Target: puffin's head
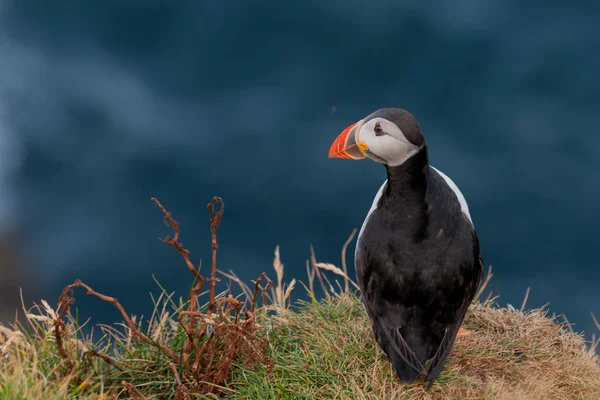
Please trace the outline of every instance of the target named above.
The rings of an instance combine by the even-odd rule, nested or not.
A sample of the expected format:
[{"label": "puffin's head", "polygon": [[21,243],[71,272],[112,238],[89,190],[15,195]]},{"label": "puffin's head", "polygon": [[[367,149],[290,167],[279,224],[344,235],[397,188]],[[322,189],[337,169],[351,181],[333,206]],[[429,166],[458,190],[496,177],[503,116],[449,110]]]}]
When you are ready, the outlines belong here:
[{"label": "puffin's head", "polygon": [[329,151],[329,158],[338,158],[356,160],[363,159],[367,157],[377,162],[390,166],[397,166],[402,164],[409,158],[420,150],[425,144],[424,137],[416,120],[408,111],[398,108],[383,108],[374,112],[365,118],[349,126],[341,132],[332,144]]}]

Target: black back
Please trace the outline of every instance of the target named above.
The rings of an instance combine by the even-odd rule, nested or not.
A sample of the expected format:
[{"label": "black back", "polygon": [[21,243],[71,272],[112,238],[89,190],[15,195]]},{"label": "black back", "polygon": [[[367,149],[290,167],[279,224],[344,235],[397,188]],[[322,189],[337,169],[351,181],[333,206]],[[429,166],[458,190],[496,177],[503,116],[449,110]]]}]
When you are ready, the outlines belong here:
[{"label": "black back", "polygon": [[426,146],[401,166],[387,167],[388,179],[376,209],[369,217],[357,242],[355,263],[359,284],[376,339],[404,382],[410,383],[423,373],[431,380],[437,377],[447,359],[467,309],[473,298],[482,277],[482,263],[477,236],[471,223],[463,213],[456,195],[437,172],[429,167]]}]

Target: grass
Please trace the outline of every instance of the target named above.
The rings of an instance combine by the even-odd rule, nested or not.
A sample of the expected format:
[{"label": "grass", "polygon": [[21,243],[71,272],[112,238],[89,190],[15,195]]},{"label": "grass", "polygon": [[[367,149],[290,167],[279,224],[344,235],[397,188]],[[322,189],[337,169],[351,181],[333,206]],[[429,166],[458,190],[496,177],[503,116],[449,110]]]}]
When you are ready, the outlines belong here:
[{"label": "grass", "polygon": [[329,301],[305,304],[295,311],[286,314],[285,320],[269,333],[269,354],[274,364],[273,374],[269,375],[264,370],[248,371],[241,369],[234,372],[230,384],[237,389],[232,398],[241,399],[522,399],[600,399],[600,372],[597,356],[585,346],[581,337],[548,318],[545,311],[540,309],[524,312],[511,308],[496,308],[491,301],[475,304],[471,308],[463,326],[473,331],[471,335],[459,338],[440,377],[429,391],[421,384],[406,386],[399,383],[392,368],[374,341],[362,303],[354,294],[342,294]]},{"label": "grass", "polygon": [[[347,276],[344,261],[341,268],[317,261],[312,247],[305,283],[292,279],[287,285],[278,249],[274,257],[275,282],[263,274],[249,287],[232,273],[220,273],[242,288],[242,294],[234,297],[229,289],[215,294],[217,228],[223,211],[222,202],[209,203],[213,244],[212,270],[208,278],[202,277],[189,260],[189,253],[179,241],[178,224],[157,201],[175,235],[162,240],[178,250],[194,279],[187,299],[176,299],[163,288],[159,298],[153,299],[154,311],[148,319],[127,314],[117,299],[97,292],[87,284],[78,281],[66,287],[55,307],[44,301],[25,310],[20,322],[0,327],[0,399],[204,399],[219,398],[244,399],[600,399],[600,362],[595,350],[597,342],[587,343],[564,322],[560,323],[544,309],[525,310],[525,301],[520,309],[498,307],[495,297],[479,300],[491,273],[471,306],[463,326],[474,333],[458,339],[439,379],[429,388],[420,383],[407,386],[400,383],[386,358],[376,344],[355,284]],[[123,323],[90,327],[79,322],[70,309],[78,290],[115,305],[122,317]],[[309,295],[309,301],[290,303],[290,295],[301,284]],[[325,294],[321,300],[315,297],[315,285],[319,285]],[[94,329],[101,331],[100,339],[92,339]],[[202,292],[204,281],[211,286]],[[215,203],[222,208],[215,212]],[[349,239],[342,250],[344,255]]]}]

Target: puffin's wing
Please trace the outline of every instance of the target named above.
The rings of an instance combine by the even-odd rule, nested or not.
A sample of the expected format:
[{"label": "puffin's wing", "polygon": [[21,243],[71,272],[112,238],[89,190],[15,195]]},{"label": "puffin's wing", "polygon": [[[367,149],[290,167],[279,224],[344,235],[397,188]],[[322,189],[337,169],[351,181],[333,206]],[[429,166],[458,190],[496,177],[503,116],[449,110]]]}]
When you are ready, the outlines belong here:
[{"label": "puffin's wing", "polygon": [[389,326],[383,321],[380,328],[386,336],[389,344],[395,351],[397,356],[398,356],[412,368],[415,376],[425,371],[425,368],[403,337],[398,327],[394,328]]},{"label": "puffin's wing", "polygon": [[355,260],[358,271],[369,271],[364,275],[359,275],[359,279],[365,279],[362,283],[364,288],[362,296],[365,307],[372,321],[373,332],[377,341],[389,358],[392,364],[404,382],[409,383],[415,380],[418,376],[427,372],[423,364],[424,360],[420,360],[403,336],[400,331],[406,324],[407,319],[412,315],[412,311],[394,298],[401,291],[396,287],[393,280],[384,278],[380,270],[376,269],[365,257],[359,255]]},{"label": "puffin's wing", "polygon": [[428,370],[426,380],[431,381],[437,378],[441,371],[451,351],[459,329],[463,321],[469,306],[473,299],[482,278],[483,263],[482,256],[480,251],[476,232],[473,229],[474,241],[474,268],[475,274],[469,285],[465,289],[463,300],[459,308],[457,309],[455,322],[447,326],[441,342],[436,352],[432,358]]},{"label": "puffin's wing", "polygon": [[440,373],[449,355],[456,337],[459,328],[464,318],[460,318],[458,321],[447,327],[441,342],[435,354],[432,358],[427,375],[426,380],[429,381],[436,379]]}]

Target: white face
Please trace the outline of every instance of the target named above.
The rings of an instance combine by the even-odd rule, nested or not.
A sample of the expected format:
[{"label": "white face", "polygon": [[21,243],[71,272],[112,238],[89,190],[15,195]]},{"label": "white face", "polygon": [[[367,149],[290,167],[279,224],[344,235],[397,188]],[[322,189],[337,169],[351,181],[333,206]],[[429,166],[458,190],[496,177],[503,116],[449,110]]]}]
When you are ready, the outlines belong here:
[{"label": "white face", "polygon": [[376,117],[364,123],[355,137],[357,145],[361,142],[368,147],[368,151],[363,152],[365,155],[377,162],[391,166],[397,166],[402,164],[413,155],[419,151],[420,147],[410,142],[405,136],[402,131],[397,125],[390,121],[380,117]]}]

